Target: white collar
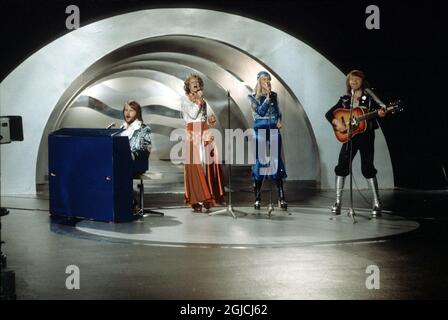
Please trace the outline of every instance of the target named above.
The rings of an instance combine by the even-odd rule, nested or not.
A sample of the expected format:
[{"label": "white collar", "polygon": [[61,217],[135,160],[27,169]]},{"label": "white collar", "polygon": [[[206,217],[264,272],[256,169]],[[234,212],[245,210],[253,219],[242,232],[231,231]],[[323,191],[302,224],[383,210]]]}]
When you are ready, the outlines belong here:
[{"label": "white collar", "polygon": [[125,129],[121,134],[121,136],[132,136],[134,132],[142,127],[142,123],[140,120],[136,119],[129,125],[128,123],[124,122],[122,126],[123,129]]}]

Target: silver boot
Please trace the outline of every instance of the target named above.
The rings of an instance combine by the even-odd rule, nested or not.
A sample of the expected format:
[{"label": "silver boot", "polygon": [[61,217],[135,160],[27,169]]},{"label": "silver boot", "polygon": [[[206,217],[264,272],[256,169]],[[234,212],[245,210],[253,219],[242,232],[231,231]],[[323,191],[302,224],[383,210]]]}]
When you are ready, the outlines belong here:
[{"label": "silver boot", "polygon": [[372,217],[376,217],[381,215],[382,208],[382,204],[380,200],[379,195],[378,183],[376,177],[372,177],[374,178],[367,179],[367,180],[369,187],[372,191],[373,196],[373,200]]},{"label": "silver boot", "polygon": [[259,210],[260,210],[261,206],[261,190],[263,181],[255,180],[254,183],[254,192],[255,196],[254,209]]},{"label": "silver boot", "polygon": [[342,195],[344,187],[345,179],[345,177],[341,176],[336,176],[336,184],[335,182],[336,188],[336,201],[334,205],[333,205],[330,212],[336,215],[340,215],[341,214],[342,200]]}]

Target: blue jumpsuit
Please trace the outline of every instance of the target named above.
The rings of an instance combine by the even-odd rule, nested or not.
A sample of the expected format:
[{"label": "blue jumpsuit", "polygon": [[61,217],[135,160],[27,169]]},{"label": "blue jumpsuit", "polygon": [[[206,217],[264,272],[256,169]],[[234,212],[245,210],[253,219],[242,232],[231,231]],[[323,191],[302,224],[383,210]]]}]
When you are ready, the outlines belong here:
[{"label": "blue jumpsuit", "polygon": [[[283,118],[278,106],[277,94],[275,92],[271,92],[271,98],[269,102],[267,101],[265,96],[261,96],[257,101],[255,94],[248,95],[251,102],[254,121],[254,125],[256,149],[256,156],[255,163],[252,167],[252,180],[257,181],[268,180],[266,179],[274,180],[285,179],[287,176],[284,163],[281,157],[281,151],[282,141],[280,131],[277,127],[277,122]],[[269,150],[271,139],[271,134],[274,142],[276,138],[278,142],[278,147],[275,153],[269,161],[264,155],[263,149],[259,150],[260,147],[266,146],[265,148]],[[275,149],[272,145],[270,150],[275,151]],[[270,129],[278,129],[271,132]],[[260,130],[264,129],[265,134]]]}]

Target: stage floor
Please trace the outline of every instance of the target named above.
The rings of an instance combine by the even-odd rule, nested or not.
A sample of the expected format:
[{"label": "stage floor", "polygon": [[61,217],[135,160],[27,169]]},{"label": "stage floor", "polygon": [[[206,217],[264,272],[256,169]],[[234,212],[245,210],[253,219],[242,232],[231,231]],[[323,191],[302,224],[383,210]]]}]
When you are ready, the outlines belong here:
[{"label": "stage floor", "polygon": [[[18,299],[277,299],[410,299],[447,298],[448,278],[443,271],[448,269],[448,219],[446,215],[448,191],[426,192],[407,190],[381,190],[386,212],[381,218],[370,220],[368,205],[359,193],[355,193],[356,224],[345,214],[335,220],[330,220],[329,208],[333,200],[333,192],[300,192],[300,199],[289,201],[291,214],[276,210],[270,220],[263,209],[260,215],[253,215],[250,206],[250,194],[234,206],[249,213],[236,219],[226,215],[211,216],[194,213],[181,205],[182,200],[172,196],[148,195],[148,203],[158,203],[155,209],[165,212],[165,217],[150,216],[136,222],[119,224],[85,221],[72,225],[54,224],[48,213],[48,199],[47,195],[2,197],[2,206],[9,208],[10,214],[2,218],[2,239],[7,243],[1,247],[8,258],[8,267],[15,271]],[[81,275],[81,290],[67,290],[65,286],[68,265],[78,265]],[[381,290],[370,290],[366,288],[367,267],[377,265],[381,273]]]},{"label": "stage floor", "polygon": [[[287,212],[276,209],[269,218],[263,207],[259,212],[249,207],[241,207],[235,208],[247,214],[237,213],[237,220],[228,214],[210,216],[205,213],[194,213],[188,208],[177,208],[159,209],[165,216],[148,216],[133,222],[116,224],[85,220],[76,224],[75,228],[63,226],[53,223],[52,230],[68,235],[99,240],[121,241],[134,244],[209,247],[209,246],[242,248],[251,247],[276,247],[310,245],[374,240],[378,240],[395,235],[412,231],[419,227],[418,223],[401,217],[384,214],[379,218],[370,219],[370,211],[362,209],[356,209],[355,223],[345,214],[336,218],[330,217],[328,208],[305,207],[295,206],[289,208]],[[215,207],[212,212],[220,209]]]}]

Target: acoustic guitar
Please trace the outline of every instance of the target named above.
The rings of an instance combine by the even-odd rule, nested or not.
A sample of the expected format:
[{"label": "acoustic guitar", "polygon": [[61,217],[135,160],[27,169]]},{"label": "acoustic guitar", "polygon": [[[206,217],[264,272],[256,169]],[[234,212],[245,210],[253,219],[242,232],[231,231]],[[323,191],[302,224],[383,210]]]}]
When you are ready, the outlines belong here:
[{"label": "acoustic guitar", "polygon": [[[352,111],[352,122],[351,120],[352,129],[351,136],[353,137],[366,131],[367,127],[367,120],[373,119],[378,117],[378,110],[373,111],[368,113],[365,108],[359,107],[355,107]],[[333,112],[334,118],[339,120],[347,129],[341,132],[334,128],[335,135],[338,141],[344,143],[349,140],[348,131],[350,115],[350,109],[338,108]],[[404,109],[400,101],[396,101],[398,102],[391,103],[385,108],[386,114],[394,114],[403,111]]]}]

